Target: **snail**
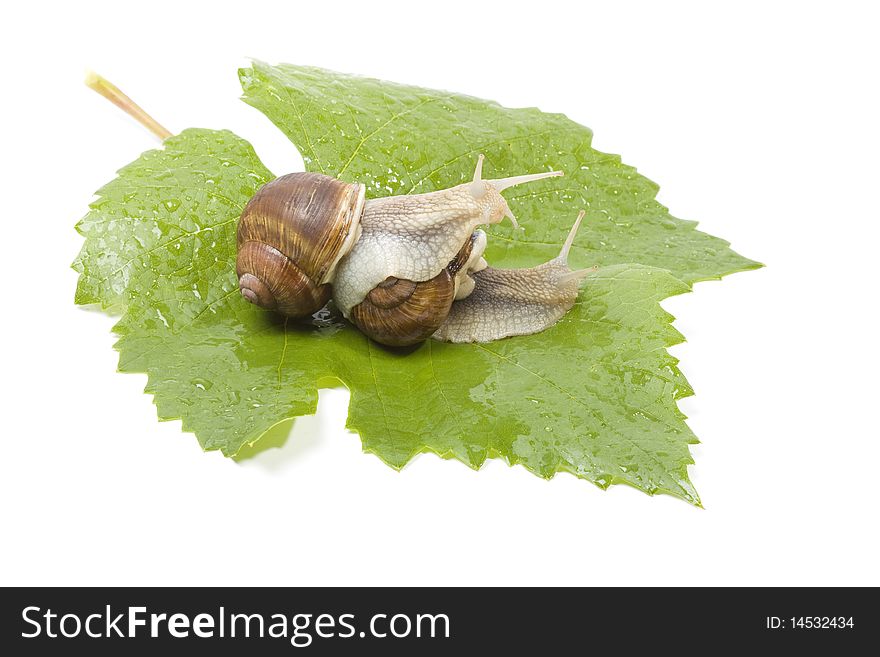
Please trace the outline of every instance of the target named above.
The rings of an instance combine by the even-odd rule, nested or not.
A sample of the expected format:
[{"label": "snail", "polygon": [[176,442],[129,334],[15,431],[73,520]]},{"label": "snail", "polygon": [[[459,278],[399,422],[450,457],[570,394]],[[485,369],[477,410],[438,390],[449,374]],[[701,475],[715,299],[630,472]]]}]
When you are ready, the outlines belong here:
[{"label": "snail", "polygon": [[595,267],[573,271],[568,267],[568,256],[585,212],[581,210],[557,257],[536,267],[516,269],[498,269],[487,267],[473,274],[474,288],[471,294],[453,305],[444,322],[433,335],[435,339],[451,342],[486,342],[510,336],[537,333],[550,327],[572,308],[578,296],[580,281],[597,268]]},{"label": "snail", "polygon": [[479,156],[472,181],[435,192],[365,200],[365,186],[314,173],[293,173],[278,178],[261,187],[244,208],[238,225],[236,270],[242,296],[251,303],[293,317],[306,317],[320,310],[331,297],[344,316],[377,342],[396,346],[415,344],[434,334],[447,318],[455,299],[464,299],[476,288],[473,276],[488,266],[482,256],[487,237],[476,226],[501,222],[506,216],[518,228],[518,224],[501,192],[516,185],[564,174],[558,170],[491,180],[482,179],[483,155]]}]

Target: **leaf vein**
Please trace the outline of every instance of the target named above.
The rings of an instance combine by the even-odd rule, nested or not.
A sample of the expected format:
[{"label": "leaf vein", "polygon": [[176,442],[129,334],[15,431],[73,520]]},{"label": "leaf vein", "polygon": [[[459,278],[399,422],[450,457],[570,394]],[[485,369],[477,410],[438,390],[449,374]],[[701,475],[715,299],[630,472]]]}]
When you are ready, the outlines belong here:
[{"label": "leaf vein", "polygon": [[345,172],[364,144],[393,122],[413,112],[430,103],[449,99],[449,97],[436,97],[427,99],[408,109],[394,114],[388,119],[374,130],[363,136],[353,150],[349,158],[338,172],[336,176],[340,176]]}]

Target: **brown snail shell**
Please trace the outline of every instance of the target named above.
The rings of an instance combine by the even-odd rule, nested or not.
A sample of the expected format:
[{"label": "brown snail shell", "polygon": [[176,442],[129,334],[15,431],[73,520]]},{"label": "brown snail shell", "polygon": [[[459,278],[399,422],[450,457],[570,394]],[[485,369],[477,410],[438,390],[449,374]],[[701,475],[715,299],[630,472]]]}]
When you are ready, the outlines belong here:
[{"label": "brown snail shell", "polygon": [[293,173],[278,178],[264,185],[248,202],[240,218],[237,236],[238,251],[236,269],[242,294],[247,300],[261,307],[278,311],[292,317],[305,317],[321,309],[331,297],[330,279],[339,260],[347,251],[356,238],[365,199],[364,185],[346,183],[328,176],[312,173]]},{"label": "brown snail shell", "polygon": [[349,318],[362,332],[377,342],[390,346],[407,346],[416,344],[428,338],[442,325],[449,313],[455,297],[455,275],[468,263],[477,235],[473,235],[462,247],[451,262],[435,277],[427,281],[418,282],[392,277],[387,278],[369,292],[364,300],[352,308]]}]

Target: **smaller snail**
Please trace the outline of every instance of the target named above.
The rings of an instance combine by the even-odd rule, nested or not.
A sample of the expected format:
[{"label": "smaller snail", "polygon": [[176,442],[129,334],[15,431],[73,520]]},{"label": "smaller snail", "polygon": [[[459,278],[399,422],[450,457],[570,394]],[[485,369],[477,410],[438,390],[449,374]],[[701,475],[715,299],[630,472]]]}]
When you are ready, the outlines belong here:
[{"label": "smaller snail", "polygon": [[486,245],[486,234],[477,230],[460,250],[453,260],[436,276],[420,283],[394,277],[389,277],[372,289],[362,301],[351,309],[349,319],[365,333],[378,342],[391,346],[405,346],[420,342],[430,337],[445,320],[455,299],[461,294],[469,294],[475,282],[467,274],[472,272]]},{"label": "smaller snail", "polygon": [[568,256],[584,215],[583,209],[579,214],[558,256],[547,262],[532,268],[514,269],[498,269],[487,267],[473,274],[475,285],[471,294],[453,305],[445,321],[432,336],[438,340],[452,342],[486,342],[506,337],[540,332],[555,324],[575,303],[579,290],[579,282],[597,268],[572,271],[568,265]]},{"label": "smaller snail", "polygon": [[562,174],[559,170],[484,181],[482,177],[483,155],[479,156],[472,181],[436,192],[365,200],[365,187],[313,173],[287,174],[264,185],[245,206],[240,219],[237,236],[238,251],[236,267],[241,293],[249,302],[294,317],[306,317],[321,309],[332,296],[337,307],[367,335],[389,346],[414,344],[430,336],[443,324],[454,300],[466,297],[475,285],[471,275],[487,266],[481,256],[486,244],[485,234],[476,230],[479,225],[500,223],[506,216],[517,226],[516,220],[501,192],[509,187]]}]

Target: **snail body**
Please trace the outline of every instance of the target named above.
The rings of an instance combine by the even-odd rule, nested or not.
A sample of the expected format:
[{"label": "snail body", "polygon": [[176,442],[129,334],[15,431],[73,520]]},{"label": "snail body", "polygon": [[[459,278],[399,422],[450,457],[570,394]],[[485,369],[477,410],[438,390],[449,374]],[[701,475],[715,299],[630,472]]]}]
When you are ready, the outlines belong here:
[{"label": "snail body", "polygon": [[486,244],[485,233],[476,229],[479,225],[500,223],[506,216],[517,227],[516,220],[501,192],[511,186],[562,174],[556,171],[492,180],[481,179],[483,158],[480,154],[472,181],[431,193],[366,200],[364,185],[347,183],[320,174],[302,173],[285,175],[264,185],[244,208],[238,227],[236,269],[242,295],[253,304],[294,317],[306,317],[320,310],[331,297],[343,314],[374,340],[394,346],[414,344],[432,335],[444,323],[455,299],[463,299],[475,288],[472,274],[487,267],[481,256]]},{"label": "snail body", "polygon": [[577,299],[580,281],[596,268],[572,271],[568,265],[569,253],[584,214],[581,210],[557,258],[535,267],[519,269],[499,269],[487,267],[473,274],[474,288],[471,294],[454,304],[443,323],[433,335],[435,339],[451,342],[486,342],[512,336],[536,333],[545,330],[557,322],[571,309]]},{"label": "snail body", "polygon": [[416,281],[424,281],[433,278],[451,261],[480,225],[497,224],[507,217],[518,227],[515,217],[500,192],[510,186],[561,174],[553,172],[496,180],[482,180],[482,156],[480,156],[472,182],[431,193],[381,198],[367,201],[361,220],[361,234],[349,253],[340,261],[338,274],[334,282],[333,300],[346,317],[353,306],[363,300],[367,293],[388,276]]}]

